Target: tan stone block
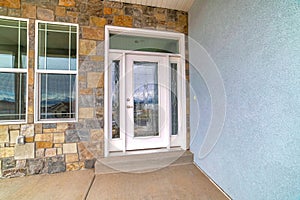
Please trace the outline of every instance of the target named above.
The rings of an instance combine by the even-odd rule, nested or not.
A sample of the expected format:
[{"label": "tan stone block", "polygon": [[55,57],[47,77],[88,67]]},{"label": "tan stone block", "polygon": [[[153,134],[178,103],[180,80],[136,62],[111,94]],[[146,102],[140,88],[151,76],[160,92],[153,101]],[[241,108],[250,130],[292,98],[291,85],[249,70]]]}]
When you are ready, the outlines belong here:
[{"label": "tan stone block", "polygon": [[77,162],[75,163],[70,163],[66,164],[66,171],[74,171],[79,170],[84,167],[82,166]]},{"label": "tan stone block", "polygon": [[111,15],[112,13],[112,8],[106,7],[105,6],[103,11],[104,15]]},{"label": "tan stone block", "polygon": [[65,16],[66,15],[66,11],[65,7],[57,6],[56,7],[55,12],[56,16]]},{"label": "tan stone block", "polygon": [[124,16],[120,15],[122,16],[114,16],[114,25],[119,26],[132,27],[133,22],[133,18],[130,16]]},{"label": "tan stone block", "polygon": [[[34,84],[34,77],[33,68],[28,68],[28,84],[29,86],[33,86]],[[32,112],[31,114],[33,114]]]},{"label": "tan stone block", "polygon": [[43,131],[42,124],[35,124],[34,130],[35,134],[42,134]]},{"label": "tan stone block", "polygon": [[94,56],[90,56],[90,60],[95,61],[104,61],[104,57],[103,56],[93,55]]},{"label": "tan stone block", "polygon": [[0,126],[0,143],[4,143],[9,142],[9,141],[8,126]]},{"label": "tan stone block", "polygon": [[22,17],[35,19],[36,17],[36,6],[32,4],[27,4],[23,3],[21,8],[22,10]]},{"label": "tan stone block", "polygon": [[115,15],[124,15],[124,13],[123,9],[112,8],[112,14]]},{"label": "tan stone block", "polygon": [[167,28],[175,28],[176,24],[177,23],[169,21],[168,23],[167,21]]},{"label": "tan stone block", "polygon": [[63,154],[68,154],[77,153],[77,144],[75,143],[69,143],[67,144],[63,144]]},{"label": "tan stone block", "polygon": [[82,37],[85,39],[99,40],[103,41],[104,39],[104,29],[102,28],[95,28],[83,27],[82,30]]},{"label": "tan stone block", "polygon": [[49,148],[51,149],[46,149],[45,152],[45,157],[51,157],[56,156],[56,148]]},{"label": "tan stone block", "polygon": [[78,78],[79,82],[86,82],[86,75],[84,74],[81,74],[81,76],[80,74]]},{"label": "tan stone block", "polygon": [[10,143],[15,144],[17,140],[17,138],[19,135],[19,130],[11,130],[10,133]]},{"label": "tan stone block", "polygon": [[75,0],[59,0],[59,4],[57,5],[61,6],[70,7],[74,7],[76,5]]},{"label": "tan stone block", "polygon": [[87,81],[88,79],[87,86],[89,88],[103,88],[104,86],[104,73],[102,72],[89,72],[87,75]]},{"label": "tan stone block", "polygon": [[94,130],[90,130],[91,138],[92,141],[99,141],[103,139],[104,134],[102,129],[92,129]]},{"label": "tan stone block", "polygon": [[57,148],[62,148],[63,146],[63,144],[54,144],[54,147]]},{"label": "tan stone block", "polygon": [[20,0],[3,0],[0,2],[0,6],[2,7],[13,8],[20,8]]},{"label": "tan stone block", "polygon": [[93,94],[93,89],[89,88],[87,89],[81,89],[79,90],[79,94],[84,95]]},{"label": "tan stone block", "polygon": [[34,135],[34,125],[32,124],[28,124],[26,125],[21,125],[21,129],[20,134],[27,137],[33,137]]},{"label": "tan stone block", "polygon": [[53,134],[49,133],[47,134],[36,134],[35,137],[35,141],[39,141],[37,142],[41,141],[52,142],[53,140]]},{"label": "tan stone block", "polygon": [[84,143],[80,143],[78,144],[78,148],[80,159],[80,160],[91,159],[95,158],[94,157],[92,153],[87,149]]},{"label": "tan stone block", "polygon": [[0,158],[3,158],[10,157],[14,156],[14,147],[4,147],[6,148],[1,148],[0,151]]},{"label": "tan stone block", "polygon": [[36,142],[36,147],[37,149],[44,148],[52,148],[53,144],[52,142]]},{"label": "tan stone block", "polygon": [[65,137],[64,133],[56,133],[52,135],[54,136],[54,138],[53,142],[56,143],[64,143],[65,139]]},{"label": "tan stone block", "polygon": [[77,12],[67,11],[67,16],[76,17],[78,17],[79,13]]},{"label": "tan stone block", "polygon": [[36,152],[36,158],[43,158],[44,156],[45,149],[41,148],[42,149],[37,149]]},{"label": "tan stone block", "polygon": [[59,132],[64,132],[67,128],[68,130],[68,124],[66,123],[57,123],[57,128],[55,129]]},{"label": "tan stone block", "polygon": [[103,27],[106,25],[106,20],[105,18],[101,18],[92,16],[90,18],[90,26]]},{"label": "tan stone block", "polygon": [[57,155],[62,155],[62,148],[57,148]]},{"label": "tan stone block", "polygon": [[159,21],[166,21],[166,15],[164,14],[155,14],[156,19]]},{"label": "tan stone block", "polygon": [[34,146],[35,146],[34,143],[26,143],[23,145],[16,145],[15,148],[15,155],[14,157],[16,160],[21,159],[30,159],[34,158],[35,151]]},{"label": "tan stone block", "polygon": [[9,126],[9,130],[19,130],[20,129],[20,125],[9,125],[8,128]]},{"label": "tan stone block", "polygon": [[37,9],[37,18],[41,20],[53,21],[54,19],[54,12],[52,10],[39,7]]},{"label": "tan stone block", "polygon": [[51,128],[49,129],[43,129],[43,133],[52,133],[57,132],[57,129],[55,128]]},{"label": "tan stone block", "polygon": [[21,169],[26,168],[26,160],[17,160],[16,163],[16,167],[17,169]]},{"label": "tan stone block", "polygon": [[34,137],[25,137],[25,142],[28,143],[34,142]]},{"label": "tan stone block", "polygon": [[81,119],[85,119],[94,118],[94,108],[79,108],[79,118]]},{"label": "tan stone block", "polygon": [[66,154],[65,159],[66,159],[66,163],[72,163],[78,161],[78,154],[77,153],[75,154]]},{"label": "tan stone block", "polygon": [[79,54],[82,55],[95,55],[96,53],[96,41],[90,40],[82,40],[84,39],[80,40],[80,45]]}]

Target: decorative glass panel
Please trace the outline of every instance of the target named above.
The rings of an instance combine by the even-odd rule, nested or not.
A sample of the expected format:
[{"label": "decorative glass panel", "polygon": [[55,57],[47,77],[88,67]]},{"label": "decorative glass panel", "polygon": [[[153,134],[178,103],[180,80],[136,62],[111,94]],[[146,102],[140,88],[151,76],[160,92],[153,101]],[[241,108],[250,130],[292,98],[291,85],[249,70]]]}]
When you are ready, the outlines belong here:
[{"label": "decorative glass panel", "polygon": [[111,65],[111,69],[112,91],[112,138],[120,138],[120,99],[119,95],[120,91],[120,81],[119,83],[120,77],[120,61],[113,61]]},{"label": "decorative glass panel", "polygon": [[40,111],[41,119],[66,118],[75,118],[76,98],[76,75],[52,74],[41,74],[41,99],[40,103],[41,109]]},{"label": "decorative glass panel", "polygon": [[25,120],[26,114],[26,74],[24,73],[0,73],[0,120]]},{"label": "decorative glass panel", "polygon": [[133,70],[134,80],[133,79],[134,85],[134,92],[133,96],[134,102],[134,137],[154,136],[159,136],[158,106],[158,63],[146,62],[134,62]]},{"label": "decorative glass panel", "polygon": [[171,66],[171,119],[172,123],[171,132],[172,135],[177,135],[178,133],[178,107],[177,90],[177,65],[176,63],[172,63]]},{"label": "decorative glass panel", "polygon": [[179,42],[178,40],[168,39],[154,38],[137,36],[110,34],[110,49],[130,50],[137,51],[155,52],[168,53],[179,53]]}]

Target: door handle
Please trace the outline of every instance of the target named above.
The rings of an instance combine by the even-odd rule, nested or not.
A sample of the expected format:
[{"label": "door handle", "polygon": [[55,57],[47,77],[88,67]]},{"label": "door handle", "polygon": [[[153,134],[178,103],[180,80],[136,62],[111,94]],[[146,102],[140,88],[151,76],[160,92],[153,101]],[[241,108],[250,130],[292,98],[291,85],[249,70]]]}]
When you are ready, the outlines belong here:
[{"label": "door handle", "polygon": [[127,105],[128,110],[129,108],[133,108],[134,106]]}]

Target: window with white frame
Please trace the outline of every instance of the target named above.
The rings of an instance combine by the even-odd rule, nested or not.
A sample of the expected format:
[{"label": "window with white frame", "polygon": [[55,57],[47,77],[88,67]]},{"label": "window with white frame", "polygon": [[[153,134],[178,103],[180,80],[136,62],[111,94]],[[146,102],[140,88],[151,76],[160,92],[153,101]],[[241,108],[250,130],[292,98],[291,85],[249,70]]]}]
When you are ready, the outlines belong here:
[{"label": "window with white frame", "polygon": [[37,31],[37,39],[36,46],[37,44],[36,77],[36,96],[37,94],[36,103],[37,108],[36,111],[36,117],[37,121],[74,121],[77,117],[77,79],[78,51],[77,47],[78,39],[78,26],[73,24],[51,23],[49,22],[37,21],[36,27]]},{"label": "window with white frame", "polygon": [[27,69],[28,39],[27,35],[28,25],[28,21],[23,19],[8,18],[0,17],[0,123],[19,121],[26,121],[27,87]]}]

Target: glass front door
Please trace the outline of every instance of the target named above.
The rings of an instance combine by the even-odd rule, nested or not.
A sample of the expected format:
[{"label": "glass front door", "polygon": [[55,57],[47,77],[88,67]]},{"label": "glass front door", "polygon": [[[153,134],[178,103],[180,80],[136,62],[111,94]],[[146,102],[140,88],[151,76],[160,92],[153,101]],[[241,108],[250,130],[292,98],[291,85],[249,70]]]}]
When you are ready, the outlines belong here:
[{"label": "glass front door", "polygon": [[167,69],[165,57],[129,55],[126,58],[126,72],[125,76],[126,90],[126,125],[125,129],[126,137],[126,150],[140,149],[164,147],[167,147],[168,132],[166,124],[168,120],[165,114],[166,112],[167,88],[164,87],[167,83],[165,71]]}]

